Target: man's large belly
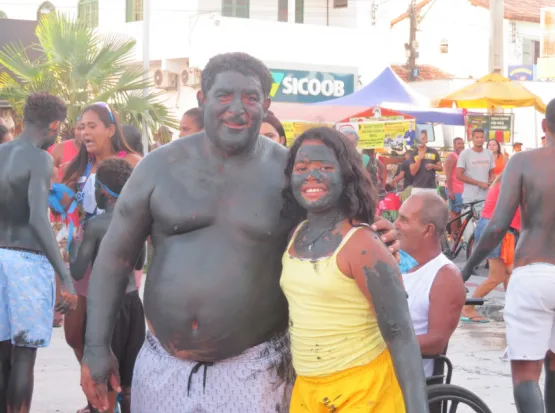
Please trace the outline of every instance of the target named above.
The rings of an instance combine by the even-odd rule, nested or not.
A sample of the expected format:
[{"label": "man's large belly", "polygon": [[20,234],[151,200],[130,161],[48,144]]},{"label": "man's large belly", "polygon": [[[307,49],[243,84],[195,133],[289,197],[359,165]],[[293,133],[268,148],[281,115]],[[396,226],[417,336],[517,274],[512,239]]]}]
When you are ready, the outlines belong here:
[{"label": "man's large belly", "polygon": [[169,353],[179,358],[201,361],[216,361],[237,355],[249,348],[271,338],[273,334],[283,331],[287,322],[287,304],[279,286],[281,266],[281,251],[272,241],[249,244],[237,239],[198,234],[192,237],[186,234],[166,239],[156,247],[145,285],[145,310],[149,327]]}]

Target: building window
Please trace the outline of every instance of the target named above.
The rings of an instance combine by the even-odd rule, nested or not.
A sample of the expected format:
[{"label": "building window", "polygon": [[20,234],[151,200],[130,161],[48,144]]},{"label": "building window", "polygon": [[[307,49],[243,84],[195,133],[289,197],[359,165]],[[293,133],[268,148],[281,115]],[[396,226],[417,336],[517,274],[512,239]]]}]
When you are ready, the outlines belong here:
[{"label": "building window", "polygon": [[249,0],[222,0],[222,16],[229,17],[245,18],[249,18],[250,13],[249,6]]},{"label": "building window", "polygon": [[288,20],[288,0],[278,0],[278,21],[283,22],[287,22]]},{"label": "building window", "polygon": [[6,19],[8,18],[7,14],[3,11],[0,10],[0,19]]},{"label": "building window", "polygon": [[304,0],[295,0],[295,23],[304,23]]},{"label": "building window", "polygon": [[80,0],[78,7],[78,19],[89,27],[94,28],[98,26],[99,16],[99,9],[98,0]]},{"label": "building window", "polygon": [[39,20],[44,16],[50,13],[55,12],[55,8],[53,4],[51,2],[47,1],[42,3],[39,7],[37,11],[37,20]]},{"label": "building window", "polygon": [[336,8],[343,8],[348,7],[348,0],[334,0],[333,3],[333,7]]},{"label": "building window", "polygon": [[134,22],[143,20],[143,0],[126,0],[126,22]]}]

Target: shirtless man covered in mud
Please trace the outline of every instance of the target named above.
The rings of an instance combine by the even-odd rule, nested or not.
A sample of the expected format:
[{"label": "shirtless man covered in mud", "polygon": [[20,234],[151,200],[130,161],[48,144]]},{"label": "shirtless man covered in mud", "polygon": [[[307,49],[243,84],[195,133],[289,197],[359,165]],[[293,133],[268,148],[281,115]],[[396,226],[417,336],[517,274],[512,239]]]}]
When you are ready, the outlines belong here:
[{"label": "shirtless man covered in mud", "polygon": [[271,75],[263,63],[244,53],[231,53],[212,57],[203,72],[199,101],[204,112],[205,130],[157,149],[138,164],[117,202],[112,222],[102,243],[92,273],[88,299],[85,355],[82,367],[82,385],[91,403],[101,410],[107,408],[106,381],[117,389],[117,363],[110,349],[110,341],[119,303],[125,292],[127,274],[148,236],[152,238],[154,250],[145,287],[144,303],[149,329],[144,345],[137,359],[132,388],[132,413],[179,413],[197,411],[239,413],[273,413],[288,412],[292,381],[289,344],[285,334],[288,321],[287,304],[279,285],[282,255],[290,232],[302,217],[282,216],[284,176],[287,149],[258,134],[270,101]]},{"label": "shirtless man covered in mud", "polygon": [[[513,272],[508,286],[504,316],[506,324],[508,355],[511,363],[515,401],[519,413],[555,413],[555,217],[555,99],[548,104],[542,126],[547,138],[547,147],[517,153],[511,157],[504,172],[497,206],[491,219],[463,271],[467,276],[502,240],[520,204],[521,210],[522,229],[516,247]],[[545,411],[538,383],[544,359],[546,368],[545,397]]]},{"label": "shirtless man covered in mud", "polygon": [[0,145],[0,413],[25,413],[30,411],[34,380],[34,370],[37,348],[48,346],[51,340],[54,312],[55,272],[60,276],[61,298],[56,309],[65,313],[75,308],[77,299],[71,278],[60,253],[48,216],[48,198],[53,170],[52,157],[45,151],[55,142],[61,123],[65,120],[67,112],[65,104],[55,96],[44,94],[34,94],[28,97],[24,110],[24,131],[16,140]]}]

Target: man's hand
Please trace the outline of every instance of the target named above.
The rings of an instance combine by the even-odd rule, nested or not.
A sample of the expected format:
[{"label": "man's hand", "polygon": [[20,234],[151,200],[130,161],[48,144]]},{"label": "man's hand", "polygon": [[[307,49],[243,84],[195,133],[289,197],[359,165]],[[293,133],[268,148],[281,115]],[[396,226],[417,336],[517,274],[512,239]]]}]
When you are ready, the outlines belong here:
[{"label": "man's hand", "polygon": [[467,265],[465,265],[465,266],[461,272],[463,279],[464,280],[468,280],[472,274],[473,270],[472,268],[471,268]]},{"label": "man's hand", "polygon": [[488,189],[490,186],[490,184],[485,182],[482,182],[478,183],[478,186],[483,189]]},{"label": "man's hand", "polygon": [[398,239],[398,234],[393,224],[386,219],[376,214],[374,223],[371,227],[372,230],[380,234],[381,239],[388,247],[389,252],[394,255],[398,262],[400,260],[400,256],[398,253],[400,249],[400,242]]},{"label": "man's hand", "polygon": [[426,163],[425,169],[428,171],[434,170],[434,165],[430,163],[428,163],[427,165]]},{"label": "man's hand", "polygon": [[450,200],[455,201],[456,197],[454,192],[450,191],[449,190],[449,195],[448,195]]},{"label": "man's hand", "polygon": [[77,296],[72,282],[71,281],[68,283],[64,283],[61,285],[60,296],[58,303],[57,302],[54,309],[62,314],[67,314],[71,312],[76,309],[77,303]]},{"label": "man's hand", "polygon": [[121,392],[119,372],[117,359],[110,348],[92,348],[86,347],[83,358],[81,368],[81,386],[88,400],[94,408],[103,412],[109,410],[108,392],[108,388],[107,384],[109,380],[112,389],[118,393]]}]

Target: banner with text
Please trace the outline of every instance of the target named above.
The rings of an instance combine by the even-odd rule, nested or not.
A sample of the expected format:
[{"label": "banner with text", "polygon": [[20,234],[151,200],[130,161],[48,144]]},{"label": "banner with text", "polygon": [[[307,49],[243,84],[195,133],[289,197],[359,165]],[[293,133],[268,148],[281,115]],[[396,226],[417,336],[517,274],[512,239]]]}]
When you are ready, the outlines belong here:
[{"label": "banner with text", "polygon": [[467,115],[467,134],[468,140],[472,140],[472,131],[476,129],[484,129],[486,140],[495,139],[499,142],[505,144],[512,144],[514,133],[514,114],[496,114],[494,115]]},{"label": "banner with text", "polygon": [[396,120],[394,121],[370,122],[346,123],[340,123],[336,124],[336,128],[341,131],[345,128],[350,127],[358,131],[359,139],[359,148],[364,149],[389,149],[397,151],[403,151],[405,146],[414,140],[415,128],[415,122],[407,120]]}]

